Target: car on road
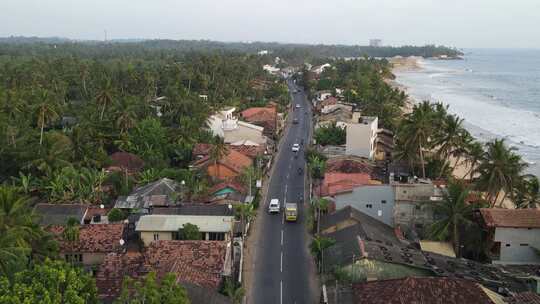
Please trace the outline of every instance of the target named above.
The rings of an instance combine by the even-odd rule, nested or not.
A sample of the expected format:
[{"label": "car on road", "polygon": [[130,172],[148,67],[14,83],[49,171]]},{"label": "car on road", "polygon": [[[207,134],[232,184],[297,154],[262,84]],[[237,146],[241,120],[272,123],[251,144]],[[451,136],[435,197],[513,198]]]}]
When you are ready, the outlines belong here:
[{"label": "car on road", "polygon": [[286,221],[290,222],[294,222],[297,221],[298,214],[297,205],[296,203],[286,203],[285,205],[285,209]]},{"label": "car on road", "polygon": [[299,122],[297,118],[296,118],[294,119],[293,120],[293,124],[298,124],[298,122]]},{"label": "car on road", "polygon": [[293,152],[298,152],[300,149],[300,147],[298,143],[294,143],[296,144],[293,144],[292,149]]},{"label": "car on road", "polygon": [[302,107],[301,106],[300,104],[296,104],[296,108],[298,109]]},{"label": "car on road", "polygon": [[278,199],[271,199],[269,205],[268,213],[279,213],[280,211],[280,204]]}]

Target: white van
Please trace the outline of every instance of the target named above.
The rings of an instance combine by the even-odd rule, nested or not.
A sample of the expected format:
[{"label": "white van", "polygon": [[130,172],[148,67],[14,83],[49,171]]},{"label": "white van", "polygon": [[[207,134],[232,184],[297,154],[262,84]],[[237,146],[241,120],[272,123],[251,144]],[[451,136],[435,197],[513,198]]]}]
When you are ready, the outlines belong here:
[{"label": "white van", "polygon": [[280,211],[280,204],[278,199],[271,199],[270,201],[269,208],[268,212],[271,213],[279,213]]}]

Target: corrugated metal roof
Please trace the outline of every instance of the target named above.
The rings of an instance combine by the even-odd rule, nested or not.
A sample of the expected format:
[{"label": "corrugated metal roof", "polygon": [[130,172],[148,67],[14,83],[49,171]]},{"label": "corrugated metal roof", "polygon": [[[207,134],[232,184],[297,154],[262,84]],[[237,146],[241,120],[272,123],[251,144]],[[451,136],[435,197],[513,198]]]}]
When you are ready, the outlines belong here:
[{"label": "corrugated metal roof", "polygon": [[187,215],[148,215],[146,216],[142,216],[136,226],[136,231],[178,231],[178,229],[182,228],[184,224],[189,223],[196,225],[201,232],[231,232],[234,219],[234,216],[209,216]]}]

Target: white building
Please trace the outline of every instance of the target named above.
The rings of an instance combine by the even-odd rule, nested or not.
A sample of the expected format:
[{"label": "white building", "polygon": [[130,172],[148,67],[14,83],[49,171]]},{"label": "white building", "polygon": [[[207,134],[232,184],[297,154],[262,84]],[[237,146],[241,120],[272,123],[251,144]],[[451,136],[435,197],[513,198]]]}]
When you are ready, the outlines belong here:
[{"label": "white building", "polygon": [[164,240],[176,240],[181,239],[179,231],[183,228],[185,224],[192,224],[197,226],[201,234],[201,240],[222,241],[226,241],[230,240],[232,234],[234,222],[234,216],[217,216],[195,215],[147,215],[141,217],[136,226],[136,230],[139,234],[145,246],[149,246],[153,241]]},{"label": "white building", "polygon": [[325,69],[330,67],[332,66],[328,63],[325,63],[325,64],[313,67],[311,71],[317,74],[321,74]]},{"label": "white building", "polygon": [[532,264],[540,265],[540,210],[536,209],[514,209],[492,208],[483,208],[479,210],[482,220],[482,222],[489,247],[489,255],[493,264],[521,264],[525,265]]},{"label": "white building", "polygon": [[279,73],[280,71],[280,69],[278,68],[267,64],[263,66],[263,70],[264,70],[271,74],[275,74],[274,75]]},{"label": "white building", "polygon": [[261,56],[266,55],[269,53],[268,50],[259,50],[257,54]]},{"label": "white building", "polygon": [[361,116],[359,112],[353,112],[351,122],[347,124],[346,133],[346,153],[349,155],[354,155],[363,157],[373,159],[375,155],[378,126],[378,118],[376,117]]},{"label": "white building", "polygon": [[230,144],[244,141],[248,141],[260,145],[267,145],[267,138],[263,134],[264,128],[256,125],[240,121],[234,115],[235,108],[227,108],[211,116],[208,121],[210,129],[214,135],[224,138],[224,142]]},{"label": "white building", "polygon": [[382,40],[380,39],[370,39],[369,42],[369,46],[374,47],[381,47],[382,45]]}]

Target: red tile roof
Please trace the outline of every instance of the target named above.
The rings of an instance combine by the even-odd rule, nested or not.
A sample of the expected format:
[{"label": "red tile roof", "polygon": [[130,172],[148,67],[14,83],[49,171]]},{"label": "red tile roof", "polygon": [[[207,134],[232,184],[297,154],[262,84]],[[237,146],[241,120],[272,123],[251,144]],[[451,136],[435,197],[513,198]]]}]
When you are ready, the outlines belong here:
[{"label": "red tile roof", "polygon": [[62,226],[53,226],[48,229],[54,234],[55,234],[59,244],[61,252],[102,253],[108,253],[117,251],[122,247],[119,240],[123,239],[124,228],[124,224],[92,224],[90,225],[82,225],[79,229],[79,241],[72,244],[64,240],[62,234],[65,228]]},{"label": "red tile roof", "polygon": [[213,241],[155,241],[146,249],[145,256],[146,265],[155,270],[159,274],[163,275],[169,272],[177,274],[177,281],[190,283],[208,288],[217,289],[221,283],[222,273],[224,269],[227,252],[227,242]]},{"label": "red tile roof", "polygon": [[352,173],[360,173],[373,174],[374,166],[366,161],[356,159],[336,158],[334,159],[329,159],[326,164],[326,172],[331,172]]},{"label": "red tile roof", "polygon": [[256,117],[260,115],[267,115],[272,118],[270,119],[275,119],[277,112],[276,108],[272,106],[273,107],[255,107],[249,108],[241,112],[241,116],[245,119],[251,119],[252,117]]},{"label": "red tile roof", "polygon": [[[240,173],[247,167],[252,166],[253,160],[247,156],[235,150],[236,149],[229,148],[227,154],[221,159],[217,162],[220,164],[227,167],[235,172]],[[199,167],[204,166],[211,165],[210,158],[207,156],[199,160],[195,161],[193,165]]]},{"label": "red tile roof", "polygon": [[330,172],[326,173],[322,184],[320,187],[321,196],[332,196],[341,193],[345,192],[350,191],[356,187],[364,185],[369,185],[373,183],[370,174],[364,173],[348,173]]},{"label": "red tile roof", "polygon": [[504,299],[505,302],[514,304],[540,304],[540,295],[532,292],[523,292],[510,297]]},{"label": "red tile roof", "polygon": [[492,208],[481,208],[480,212],[484,220],[485,225],[488,227],[496,227],[519,228],[540,228],[540,209],[514,209]]},{"label": "red tile roof", "polygon": [[129,276],[135,279],[139,278],[147,274],[148,270],[144,266],[144,256],[138,252],[127,252],[122,254],[116,253],[109,253],[99,267],[96,277],[96,284],[100,298],[103,299],[110,299],[112,300],[119,296],[122,289],[122,283],[125,277]]},{"label": "red tile roof", "polygon": [[386,280],[365,283],[353,284],[353,303],[372,304],[463,304],[467,303],[484,304],[495,304],[478,284],[464,279],[446,278],[429,278],[431,277],[419,278],[409,277],[404,279]]},{"label": "red tile roof", "polygon": [[126,152],[114,152],[110,157],[112,161],[111,167],[118,167],[122,169],[122,170],[126,170],[130,172],[137,172],[141,170],[144,166],[144,162],[141,158],[134,154]]},{"label": "red tile roof", "polygon": [[229,145],[230,149],[232,149],[245,155],[251,158],[254,158],[258,156],[263,155],[265,150],[264,146],[260,146],[242,145]]},{"label": "red tile roof", "polygon": [[127,276],[138,279],[150,272],[156,272],[159,279],[168,273],[176,274],[177,283],[188,283],[207,288],[217,290],[222,282],[223,271],[226,263],[227,253],[227,242],[213,241],[160,241],[153,242],[144,253],[128,252],[124,254],[108,254],[99,268],[96,278],[96,284],[101,298],[114,298],[120,294],[123,279]]}]

